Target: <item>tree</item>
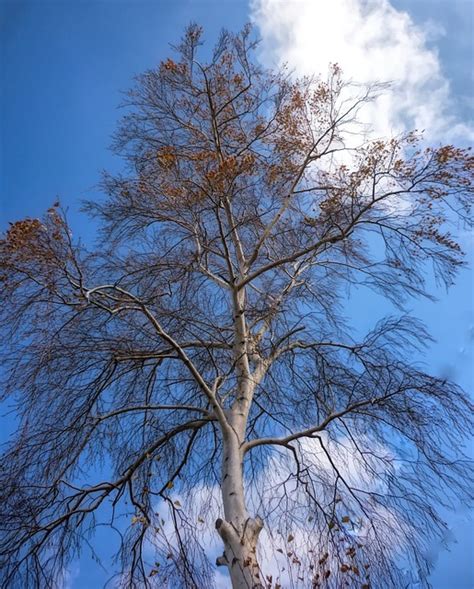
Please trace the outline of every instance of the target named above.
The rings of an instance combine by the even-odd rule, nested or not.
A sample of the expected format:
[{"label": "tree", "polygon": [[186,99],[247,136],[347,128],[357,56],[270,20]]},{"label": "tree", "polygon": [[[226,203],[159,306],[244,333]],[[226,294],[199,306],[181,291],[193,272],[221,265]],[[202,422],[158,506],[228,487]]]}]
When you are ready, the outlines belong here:
[{"label": "tree", "polygon": [[[251,58],[255,45],[249,28],[237,35],[224,32],[206,66],[197,59],[202,30],[192,24],[177,49],[177,57],[138,77],[113,146],[126,162],[123,175],[104,175],[105,200],[85,205],[101,225],[101,240],[93,252],[72,237],[64,212],[57,202],[42,218],[13,222],[1,242],[1,324],[5,398],[16,404],[20,426],[4,453],[0,474],[0,559],[3,587],[52,587],[98,525],[107,524],[119,533],[120,584],[127,587],[205,587],[214,574],[201,541],[215,508],[219,514],[214,524],[224,549],[216,564],[227,567],[234,588],[280,586],[283,581],[265,570],[265,555],[287,560],[288,584],[312,587],[402,587],[400,568],[409,564],[425,584],[429,570],[425,548],[445,530],[439,508],[471,495],[469,467],[460,442],[472,426],[472,403],[456,384],[425,374],[412,358],[430,339],[422,325],[404,311],[407,300],[428,295],[430,267],[439,280],[450,286],[463,262],[461,247],[448,231],[460,220],[471,223],[473,157],[456,146],[426,147],[416,132],[389,139],[368,140],[357,123],[359,110],[384,89],[346,83],[335,64],[326,78],[293,80],[285,71],[265,72]],[[394,303],[399,312],[377,323],[369,334],[358,340],[344,318],[346,297],[351,287],[370,288]]]}]

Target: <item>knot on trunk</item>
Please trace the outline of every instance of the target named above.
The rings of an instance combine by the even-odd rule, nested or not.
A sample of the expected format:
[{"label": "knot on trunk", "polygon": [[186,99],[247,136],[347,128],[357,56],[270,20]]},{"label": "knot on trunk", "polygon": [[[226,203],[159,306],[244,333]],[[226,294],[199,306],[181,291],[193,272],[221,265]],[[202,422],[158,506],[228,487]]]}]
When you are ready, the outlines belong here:
[{"label": "knot on trunk", "polygon": [[262,519],[258,516],[255,518],[248,518],[244,525],[243,532],[241,536],[241,543],[248,541],[252,544],[256,544],[260,533],[263,528],[264,523]]},{"label": "knot on trunk", "polygon": [[228,521],[220,518],[216,520],[216,528],[224,543],[224,554],[216,559],[217,566],[227,566],[231,577],[233,587],[237,589],[264,589],[260,575],[260,568],[257,557],[257,550],[258,538],[263,526],[263,521],[259,516],[255,518],[238,519],[234,521]]},{"label": "knot on trunk", "polygon": [[224,542],[224,543],[235,542],[238,536],[237,537],[238,532],[234,525],[225,520],[218,518],[215,524],[216,529]]},{"label": "knot on trunk", "polygon": [[229,522],[220,518],[216,519],[215,527],[222,539],[226,543],[233,543],[237,541],[242,545],[249,544],[253,546],[256,545],[258,537],[264,525],[263,520],[258,516],[255,518],[247,518],[243,525],[236,525],[232,522]]}]

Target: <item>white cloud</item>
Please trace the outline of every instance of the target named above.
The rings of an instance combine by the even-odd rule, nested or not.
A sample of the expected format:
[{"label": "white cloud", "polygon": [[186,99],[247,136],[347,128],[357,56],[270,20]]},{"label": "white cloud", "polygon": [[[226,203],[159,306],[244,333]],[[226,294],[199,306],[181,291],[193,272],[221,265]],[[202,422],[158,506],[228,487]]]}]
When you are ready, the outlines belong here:
[{"label": "white cloud", "polygon": [[[301,486],[297,487],[291,475],[295,469],[292,453],[275,453],[247,488],[247,501],[250,513],[264,516],[265,525],[260,538],[260,559],[264,575],[273,575],[273,580],[285,587],[296,587],[305,586],[295,581],[301,571],[292,557],[298,555],[305,567],[313,557],[307,549],[314,549],[313,554],[323,554],[319,535],[309,538],[306,522],[309,514],[316,518],[321,517],[319,513],[308,511],[306,494]],[[382,492],[384,473],[393,468],[392,460],[393,456],[387,449],[368,437],[360,437],[357,447],[349,438],[342,437],[335,440],[323,432],[320,436],[340,474],[349,485],[370,491]],[[339,483],[338,494],[343,499],[340,504],[343,514],[350,513],[354,538],[358,538],[369,546],[377,546],[374,535],[375,529],[380,538],[390,539],[389,545],[391,553],[402,552],[408,535],[413,533],[409,523],[393,514],[389,509],[369,500],[365,501],[364,512],[376,524],[373,528],[362,518],[362,514],[343,485]],[[198,537],[211,563],[222,553],[223,547],[221,540],[216,532],[214,523],[217,517],[222,517],[221,492],[218,485],[209,486],[204,484],[195,487],[187,494],[174,493],[171,498],[174,502],[178,501],[190,521],[196,523]],[[318,473],[314,491],[321,505],[328,505],[333,498],[336,473],[318,441],[314,439],[305,439],[295,446],[301,467]],[[177,549],[177,539],[167,506],[161,501],[154,506],[154,511],[160,513],[165,522],[159,534],[152,533],[149,537],[148,556],[153,557],[153,547],[168,545]],[[225,589],[229,587],[229,579],[226,569],[215,569],[215,589]],[[370,448],[370,454],[360,456],[358,448]],[[337,568],[336,556],[331,556],[331,568]],[[288,542],[289,532],[294,537]]]},{"label": "white cloud", "polygon": [[364,111],[364,122],[371,123],[375,136],[386,136],[413,129],[425,130],[425,136],[431,141],[468,141],[474,139],[474,130],[456,118],[449,83],[443,72],[437,51],[429,46],[443,31],[430,20],[423,27],[414,23],[409,14],[395,9],[387,0],[252,0],[252,17],[262,36],[262,60],[269,66],[285,63],[299,75],[320,73],[325,75],[329,63],[339,63],[345,75],[355,82],[393,82],[393,90]]}]

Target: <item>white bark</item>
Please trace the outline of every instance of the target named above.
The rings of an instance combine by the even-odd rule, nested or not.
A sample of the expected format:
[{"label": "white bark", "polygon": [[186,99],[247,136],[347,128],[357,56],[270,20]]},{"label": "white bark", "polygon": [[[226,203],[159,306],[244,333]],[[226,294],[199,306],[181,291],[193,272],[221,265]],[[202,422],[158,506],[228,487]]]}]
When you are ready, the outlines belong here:
[{"label": "white bark", "polygon": [[[249,516],[245,503],[243,480],[243,456],[241,440],[237,429],[224,442],[222,470],[222,493],[225,519],[217,519],[216,528],[224,543],[224,554],[217,559],[217,564],[227,566],[229,571],[233,589],[263,589],[257,557],[257,546],[259,534],[263,526],[262,520],[258,517],[254,519]],[[238,416],[240,423],[244,422],[244,416]]]},{"label": "white bark", "polygon": [[[233,589],[264,589],[257,557],[258,538],[264,522],[258,517],[252,518],[248,513],[245,501],[243,471],[244,446],[248,415],[255,387],[261,375],[252,374],[249,358],[249,342],[245,314],[245,290],[234,287],[232,295],[234,316],[234,354],[237,379],[237,394],[232,408],[225,412],[228,426],[223,432],[222,481],[221,485],[224,513],[224,518],[216,520],[216,528],[224,544],[224,554],[216,560],[216,564],[227,566],[230,576]],[[237,233],[233,234],[241,277],[245,266],[245,259]],[[228,214],[231,218],[231,212],[228,207]]]}]

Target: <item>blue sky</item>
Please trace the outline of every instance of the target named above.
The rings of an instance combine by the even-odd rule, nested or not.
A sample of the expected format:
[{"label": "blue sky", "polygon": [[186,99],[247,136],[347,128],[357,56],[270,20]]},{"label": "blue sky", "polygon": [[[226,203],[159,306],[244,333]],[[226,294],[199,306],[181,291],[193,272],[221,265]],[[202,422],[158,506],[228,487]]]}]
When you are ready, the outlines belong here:
[{"label": "blue sky", "polygon": [[[429,138],[436,142],[445,138],[463,143],[472,143],[473,35],[474,3],[469,0],[375,0],[368,4],[362,0],[306,1],[257,0],[250,6],[245,0],[101,1],[66,0],[53,2],[38,0],[29,2],[0,0],[0,230],[10,221],[27,216],[40,216],[57,197],[70,209],[73,230],[87,240],[92,240],[94,227],[78,213],[81,198],[96,196],[100,169],[116,169],[120,164],[107,149],[119,115],[120,91],[128,88],[134,75],[155,64],[169,54],[169,43],[177,41],[185,25],[194,20],[205,26],[206,38],[212,41],[221,27],[239,29],[247,20],[255,19],[263,37],[260,57],[266,64],[287,61],[298,72],[323,69],[328,61],[339,61],[350,76],[361,80],[371,77],[401,79],[405,90],[387,112],[375,113],[373,122],[378,131],[397,130],[410,123],[426,127]],[[413,310],[426,322],[437,341],[426,360],[433,372],[447,374],[466,388],[473,391],[474,294],[472,273],[465,271],[450,293],[439,292],[439,304],[418,304]],[[463,509],[448,517],[457,543],[450,542],[450,552],[440,548],[432,581],[435,589],[466,589],[474,587],[474,573],[470,562],[474,547],[470,523]],[[99,585],[93,569],[81,566],[72,582],[73,589],[88,589]],[[463,240],[472,262],[473,237],[465,234]],[[369,318],[362,304],[360,325]],[[355,35],[363,23],[364,37]]]}]

